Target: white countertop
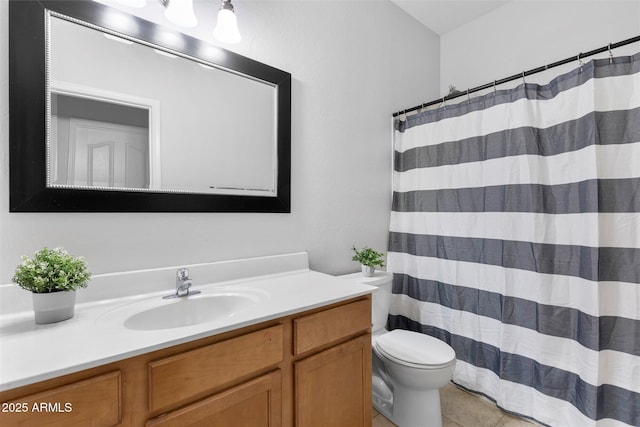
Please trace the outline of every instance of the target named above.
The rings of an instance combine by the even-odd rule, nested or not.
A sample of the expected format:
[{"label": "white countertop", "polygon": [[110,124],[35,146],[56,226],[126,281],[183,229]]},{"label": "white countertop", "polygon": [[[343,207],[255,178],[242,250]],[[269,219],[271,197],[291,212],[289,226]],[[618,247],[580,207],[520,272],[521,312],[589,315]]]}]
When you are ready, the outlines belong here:
[{"label": "white countertop", "polygon": [[148,299],[158,299],[167,294],[167,290],[82,303],[77,304],[74,318],[65,321],[48,325],[35,325],[32,312],[20,312],[0,316],[0,390],[6,390],[113,362],[145,353],[217,334],[371,293],[376,288],[354,281],[349,281],[307,269],[297,270],[221,282],[211,285],[193,286],[192,290],[200,289],[204,293],[222,287],[239,287],[251,289],[263,295],[264,299],[249,309],[231,316],[207,323],[170,329],[140,331],[127,329],[112,314],[122,310],[123,305]]}]

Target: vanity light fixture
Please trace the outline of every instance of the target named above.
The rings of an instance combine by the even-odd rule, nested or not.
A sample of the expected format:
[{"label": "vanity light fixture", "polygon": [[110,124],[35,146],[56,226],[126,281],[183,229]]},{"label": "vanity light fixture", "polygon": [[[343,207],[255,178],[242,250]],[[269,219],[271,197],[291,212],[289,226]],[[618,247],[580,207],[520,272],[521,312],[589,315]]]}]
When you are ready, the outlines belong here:
[{"label": "vanity light fixture", "polygon": [[197,26],[197,20],[193,8],[193,0],[159,0],[166,7],[164,14],[169,21],[179,26],[191,28]]},{"label": "vanity light fixture", "polygon": [[[237,43],[241,41],[241,36],[238,29],[237,20],[231,0],[221,0],[221,5],[218,12],[217,19],[217,23],[213,33],[214,38],[225,43]],[[193,0],[158,0],[165,7],[164,16],[171,22],[176,25],[184,27],[195,27],[198,22],[193,7]],[[129,7],[141,8],[146,6],[146,0],[116,0],[117,2]]]},{"label": "vanity light fixture", "polygon": [[227,43],[237,43],[241,41],[241,37],[237,25],[237,20],[231,0],[222,0],[222,3],[218,13],[217,24],[213,32],[214,37],[218,40]]}]

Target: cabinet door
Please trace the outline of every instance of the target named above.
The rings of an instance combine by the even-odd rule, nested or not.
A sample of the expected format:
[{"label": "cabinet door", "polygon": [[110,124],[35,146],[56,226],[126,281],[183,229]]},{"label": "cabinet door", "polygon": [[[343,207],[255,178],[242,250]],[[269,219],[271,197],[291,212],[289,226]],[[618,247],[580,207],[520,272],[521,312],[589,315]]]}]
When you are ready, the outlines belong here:
[{"label": "cabinet door", "polygon": [[370,427],[372,422],[371,417],[371,335],[367,334],[295,363],[295,414],[297,427]]},{"label": "cabinet door", "polygon": [[282,423],[281,419],[282,407],[281,389],[282,379],[279,370],[242,384],[186,407],[148,421],[145,426],[150,427],[280,427]]}]

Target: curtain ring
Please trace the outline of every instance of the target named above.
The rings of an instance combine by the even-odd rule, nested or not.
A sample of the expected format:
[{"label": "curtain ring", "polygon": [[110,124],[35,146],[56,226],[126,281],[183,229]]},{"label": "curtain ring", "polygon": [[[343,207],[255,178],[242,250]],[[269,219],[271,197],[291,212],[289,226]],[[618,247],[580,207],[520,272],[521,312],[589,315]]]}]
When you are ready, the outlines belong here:
[{"label": "curtain ring", "polygon": [[610,42],[608,46],[609,56],[609,63],[611,64],[613,61],[612,44]]},{"label": "curtain ring", "polygon": [[494,96],[497,92],[496,87],[496,80],[494,80],[493,85]]},{"label": "curtain ring", "polygon": [[526,84],[525,75],[525,71],[523,71],[522,74],[522,78],[523,84],[527,85]]},{"label": "curtain ring", "polygon": [[580,53],[577,56],[577,60],[578,60],[580,67],[581,72],[582,70],[582,66],[583,68],[584,63],[581,58],[582,53]]},{"label": "curtain ring", "polygon": [[467,88],[466,93],[468,100],[468,104],[470,104],[470,100],[469,89],[468,90]]}]

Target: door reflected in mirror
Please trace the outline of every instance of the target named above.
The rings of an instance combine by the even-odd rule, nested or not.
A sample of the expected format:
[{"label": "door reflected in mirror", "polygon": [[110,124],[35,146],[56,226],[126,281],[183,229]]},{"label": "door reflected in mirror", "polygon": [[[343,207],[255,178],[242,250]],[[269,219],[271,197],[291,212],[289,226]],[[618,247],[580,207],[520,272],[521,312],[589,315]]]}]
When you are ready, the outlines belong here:
[{"label": "door reflected in mirror", "polygon": [[149,170],[150,161],[149,120],[149,111],[143,108],[111,103],[107,101],[63,94],[51,91],[51,142],[49,150],[50,162],[49,178],[52,186],[123,188],[134,188],[138,189],[159,188],[159,183],[151,183],[151,176]]}]

